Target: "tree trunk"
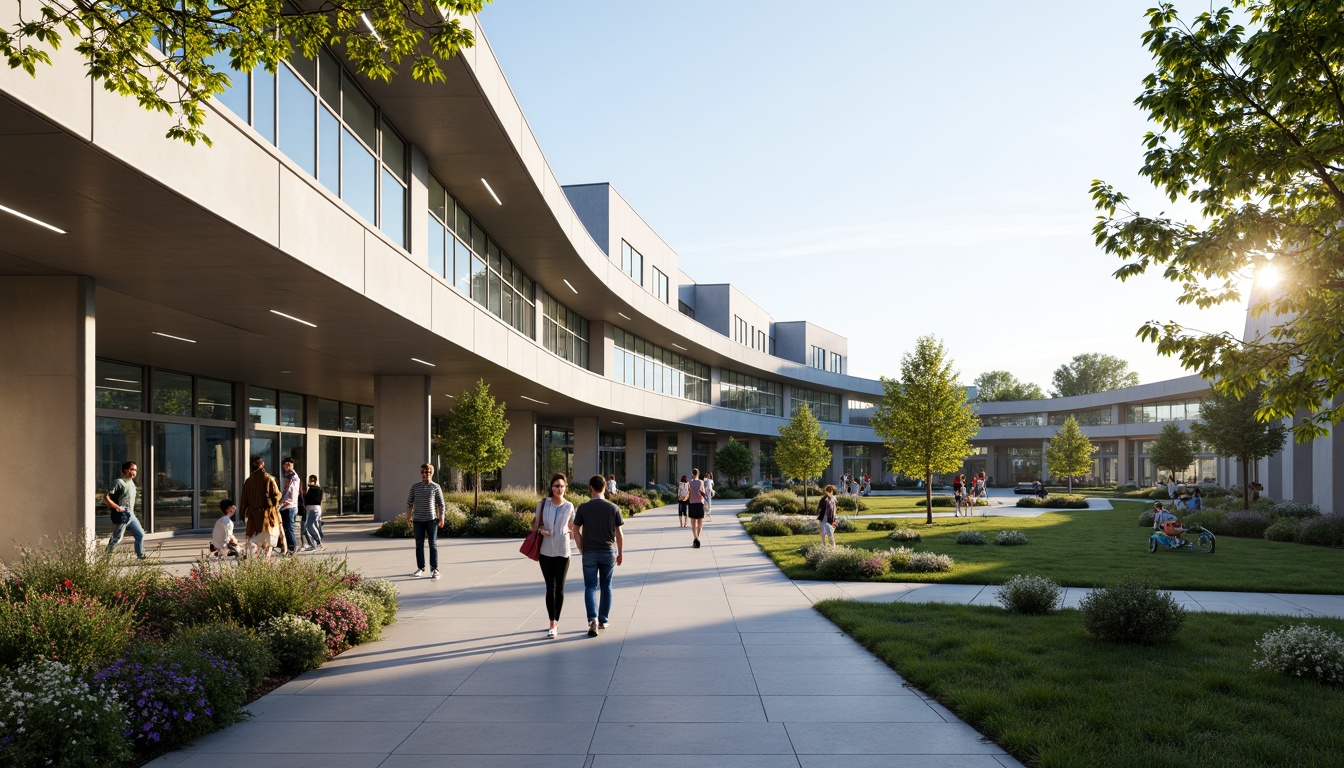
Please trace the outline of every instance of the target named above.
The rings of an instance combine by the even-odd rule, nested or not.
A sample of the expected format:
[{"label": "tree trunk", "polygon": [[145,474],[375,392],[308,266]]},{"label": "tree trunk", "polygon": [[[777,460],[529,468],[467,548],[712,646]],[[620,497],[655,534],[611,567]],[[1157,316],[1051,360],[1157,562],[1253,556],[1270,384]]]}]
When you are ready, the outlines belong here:
[{"label": "tree trunk", "polygon": [[1071,496],[1072,493],[1072,476],[1068,476],[1068,491]]},{"label": "tree trunk", "polygon": [[804,478],[803,483],[804,487],[803,502],[803,513],[808,515],[808,481]]},{"label": "tree trunk", "polygon": [[1249,510],[1251,488],[1250,490],[1250,480],[1248,476],[1248,469],[1249,463],[1247,459],[1243,458],[1239,458],[1241,470],[1243,494],[1243,510]]},{"label": "tree trunk", "polygon": [[473,513],[474,515],[479,513],[480,476],[480,472],[474,475],[474,509]]},{"label": "tree trunk", "polygon": [[932,525],[933,521],[932,504],[931,472],[926,472],[924,485],[926,492],[926,524]]}]

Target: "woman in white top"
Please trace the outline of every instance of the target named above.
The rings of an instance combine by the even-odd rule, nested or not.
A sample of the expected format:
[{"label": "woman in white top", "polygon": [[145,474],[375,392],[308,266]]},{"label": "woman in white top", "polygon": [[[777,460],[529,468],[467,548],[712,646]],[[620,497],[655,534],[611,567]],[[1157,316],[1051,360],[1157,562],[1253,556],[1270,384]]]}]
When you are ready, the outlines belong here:
[{"label": "woman in white top", "polygon": [[543,537],[540,552],[539,562],[546,586],[545,601],[549,619],[548,638],[555,638],[563,604],[565,582],[570,559],[571,541],[569,526],[575,511],[573,504],[563,498],[568,484],[564,473],[556,473],[551,478],[550,495],[540,501],[534,516],[533,529],[539,531]]},{"label": "woman in white top", "polygon": [[705,510],[707,519],[712,513],[712,499],[714,495],[714,481],[712,473],[706,473],[703,478],[705,503]]}]

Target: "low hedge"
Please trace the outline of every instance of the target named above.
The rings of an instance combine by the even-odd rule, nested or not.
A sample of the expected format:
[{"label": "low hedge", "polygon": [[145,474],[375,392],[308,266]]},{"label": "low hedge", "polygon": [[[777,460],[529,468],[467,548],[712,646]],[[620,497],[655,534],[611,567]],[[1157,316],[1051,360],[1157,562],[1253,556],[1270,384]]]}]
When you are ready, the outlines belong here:
[{"label": "low hedge", "polygon": [[1038,497],[1030,496],[1018,499],[1016,506],[1024,508],[1051,508],[1074,509],[1087,509],[1089,505],[1087,499],[1081,495],[1051,494],[1043,499]]}]

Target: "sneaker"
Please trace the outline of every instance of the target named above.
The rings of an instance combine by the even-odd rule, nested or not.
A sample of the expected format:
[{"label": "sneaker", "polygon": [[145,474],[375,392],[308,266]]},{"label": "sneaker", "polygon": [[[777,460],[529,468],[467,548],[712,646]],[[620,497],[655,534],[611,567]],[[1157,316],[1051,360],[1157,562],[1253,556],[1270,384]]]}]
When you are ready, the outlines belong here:
[{"label": "sneaker", "polygon": [[598,625],[596,621],[590,621],[589,624],[588,633],[588,637],[598,637]]},{"label": "sneaker", "polygon": [[557,636],[557,628],[552,627],[547,630],[547,639],[555,639]]},{"label": "sneaker", "polygon": [[610,628],[610,622],[608,621],[599,623],[599,630],[605,630]]},{"label": "sneaker", "polygon": [[431,580],[437,580],[440,578],[439,571],[436,569],[431,572]]},{"label": "sneaker", "polygon": [[700,541],[697,537],[693,542],[693,548],[700,548],[701,544],[700,545]]},{"label": "sneaker", "polygon": [[411,576],[418,578],[424,576],[424,569],[418,569]]}]

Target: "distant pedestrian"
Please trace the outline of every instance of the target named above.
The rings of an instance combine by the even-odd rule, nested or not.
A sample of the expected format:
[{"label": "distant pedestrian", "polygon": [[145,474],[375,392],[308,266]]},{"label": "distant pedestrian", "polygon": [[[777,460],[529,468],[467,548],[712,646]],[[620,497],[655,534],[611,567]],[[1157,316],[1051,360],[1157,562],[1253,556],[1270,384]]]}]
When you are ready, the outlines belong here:
[{"label": "distant pedestrian", "polygon": [[687,476],[682,475],[677,489],[678,507],[679,527],[686,528],[688,524],[688,496],[689,492]]},{"label": "distant pedestrian", "polygon": [[607,476],[606,489],[606,498],[612,498],[618,491],[618,487],[615,474],[610,474]]},{"label": "distant pedestrian", "polygon": [[121,466],[121,477],[114,481],[111,487],[104,496],[104,503],[108,506],[112,529],[107,548],[109,555],[128,530],[133,535],[135,556],[143,560],[145,556],[143,548],[144,531],[134,513],[137,491],[134,480],[138,473],[138,467],[134,461],[126,461]]},{"label": "distant pedestrian", "polygon": [[1174,475],[1168,478],[1167,491],[1169,499],[1175,499],[1177,496],[1177,485],[1174,479]]},{"label": "distant pedestrian", "polygon": [[1191,511],[1198,511],[1202,509],[1202,491],[1199,485],[1195,485],[1192,491],[1192,494],[1188,504]]},{"label": "distant pedestrian", "polygon": [[281,498],[278,504],[280,515],[282,519],[285,544],[281,551],[292,553],[297,551],[298,547],[296,532],[296,523],[298,508],[301,502],[302,492],[302,483],[294,468],[293,458],[287,457],[282,460],[282,472],[278,484],[281,490]]},{"label": "distant pedestrian", "polygon": [[257,456],[252,458],[252,470],[243,487],[241,510],[244,516],[246,537],[245,542],[248,556],[253,554],[253,545],[268,558],[277,541],[280,531],[278,505],[280,494],[275,478],[265,471],[264,458]]},{"label": "distant pedestrian", "polygon": [[715,485],[712,473],[706,472],[703,477],[702,480],[704,486],[705,508],[706,519],[710,518],[712,514],[712,504],[715,493]]},{"label": "distant pedestrian", "polygon": [[1040,499],[1045,499],[1048,495],[1048,491],[1042,480],[1038,478],[1034,483],[1036,494]]},{"label": "distant pedestrian", "polygon": [[[623,520],[619,507],[603,498],[605,484],[601,475],[594,475],[589,481],[590,500],[581,504],[575,512],[571,524],[571,534],[581,553],[585,588],[585,605],[588,622],[588,637],[594,637],[609,627],[612,598],[611,582],[614,569],[623,563],[624,538],[622,529]],[[600,590],[600,604],[597,598]]]},{"label": "distant pedestrian", "polygon": [[420,470],[421,480],[411,486],[407,501],[407,513],[411,515],[416,543],[416,557],[417,569],[412,575],[417,578],[425,575],[425,544],[428,539],[430,578],[436,580],[440,577],[438,561],[437,541],[438,531],[444,524],[446,507],[441,487],[433,481],[434,466],[422,463]]},{"label": "distant pedestrian", "polygon": [[870,496],[872,489],[872,482],[870,473],[865,473],[863,479],[863,485],[862,492],[864,496]]},{"label": "distant pedestrian", "polygon": [[547,637],[553,639],[557,636],[559,620],[563,605],[565,583],[570,560],[572,538],[570,528],[575,512],[573,504],[564,498],[567,487],[567,477],[562,473],[556,473],[551,477],[550,494],[539,502],[534,518],[532,527],[542,535],[539,562],[545,585],[545,603],[549,620]]},{"label": "distant pedestrian", "polygon": [[952,484],[954,493],[955,507],[954,516],[960,516],[962,511],[965,500],[965,493],[964,480],[962,475],[959,474],[954,476]]},{"label": "distant pedestrian", "polygon": [[691,478],[688,484],[688,515],[693,536],[693,549],[701,546],[700,538],[705,512],[705,505],[704,484],[700,477],[698,468],[693,468]]},{"label": "distant pedestrian", "polygon": [[828,484],[823,490],[823,496],[818,505],[818,514],[817,518],[819,525],[822,543],[835,545],[835,527],[837,520],[837,500],[835,496],[836,489],[834,485]]},{"label": "distant pedestrian", "polygon": [[318,483],[317,475],[309,475],[308,484],[303,496],[303,501],[305,512],[303,526],[303,537],[306,542],[305,550],[310,551],[323,549],[322,514],[323,489]]},{"label": "distant pedestrian", "polygon": [[221,514],[214,525],[210,545],[210,551],[213,556],[222,558],[239,556],[239,548],[237,540],[233,535],[234,527],[233,517],[237,508],[235,502],[231,499],[226,498],[219,503]]}]

